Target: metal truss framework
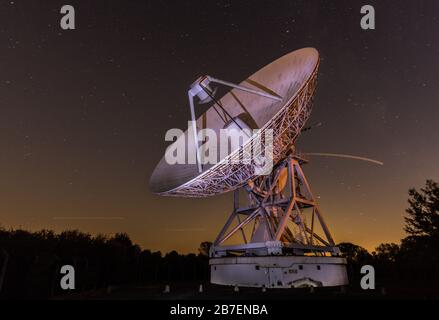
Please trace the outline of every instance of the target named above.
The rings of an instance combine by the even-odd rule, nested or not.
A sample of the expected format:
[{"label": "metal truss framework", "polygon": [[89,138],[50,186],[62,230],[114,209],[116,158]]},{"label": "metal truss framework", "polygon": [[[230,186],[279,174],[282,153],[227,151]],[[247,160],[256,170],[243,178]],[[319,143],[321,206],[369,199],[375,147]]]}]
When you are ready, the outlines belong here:
[{"label": "metal truss framework", "polygon": [[[312,254],[317,256],[338,255],[340,251],[336,246],[301,167],[305,160],[297,156],[289,156],[276,166],[271,175],[258,178],[249,182],[243,189],[247,195],[247,202],[245,206],[240,206],[240,191],[236,189],[234,199],[234,209],[212,246],[210,253],[212,257],[220,257],[232,254],[257,255],[283,255],[287,254],[298,255]],[[223,245],[227,240],[241,233],[242,243],[231,245]],[[316,229],[322,232],[321,236]]]},{"label": "metal truss framework", "polygon": [[272,150],[273,162],[275,164],[285,158],[301,131],[306,121],[309,117],[312,109],[313,96],[316,88],[318,64],[317,64],[311,76],[304,84],[297,94],[292,97],[270,121],[240,148],[236,150],[225,158],[222,161],[190,181],[172,190],[160,193],[160,195],[173,196],[196,197],[204,197],[235,190],[241,187],[250,180],[254,180],[258,178],[257,171],[257,167],[254,160],[260,156],[264,156],[264,132],[271,129],[273,133],[273,146]]}]

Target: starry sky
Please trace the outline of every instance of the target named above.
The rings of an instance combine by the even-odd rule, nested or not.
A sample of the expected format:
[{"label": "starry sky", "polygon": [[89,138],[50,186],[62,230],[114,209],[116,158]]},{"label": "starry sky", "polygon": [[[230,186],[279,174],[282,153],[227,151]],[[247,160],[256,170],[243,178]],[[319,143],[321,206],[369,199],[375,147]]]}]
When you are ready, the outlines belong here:
[{"label": "starry sky", "polygon": [[[271,61],[295,49],[311,46],[319,50],[321,57],[318,87],[310,123],[322,122],[322,126],[306,132],[299,138],[297,147],[304,152],[326,152],[359,155],[383,161],[384,167],[356,160],[315,157],[304,167],[336,242],[349,241],[371,249],[383,242],[398,242],[404,235],[402,228],[408,188],[421,186],[428,177],[439,181],[439,132],[439,1],[304,1],[112,1],[0,0],[0,223],[2,227],[35,230],[46,228],[55,230],[78,229],[92,234],[126,232],[142,247],[165,252],[175,249],[181,252],[195,252],[200,242],[214,239],[232,208],[232,193],[204,199],[162,198],[148,191],[148,179],[165,150],[164,135],[169,128],[186,128],[189,115],[187,88],[200,75],[205,74],[238,83]],[[76,30],[61,30],[59,9],[65,4],[73,5],[76,11]],[[372,4],[376,11],[376,30],[362,30],[360,9],[363,4]]]}]

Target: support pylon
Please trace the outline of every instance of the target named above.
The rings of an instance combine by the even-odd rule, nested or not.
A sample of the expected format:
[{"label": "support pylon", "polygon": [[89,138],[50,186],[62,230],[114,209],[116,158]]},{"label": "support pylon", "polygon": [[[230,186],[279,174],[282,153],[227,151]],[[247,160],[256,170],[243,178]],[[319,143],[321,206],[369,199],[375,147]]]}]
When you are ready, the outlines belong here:
[{"label": "support pylon", "polygon": [[[211,257],[220,257],[235,253],[261,256],[291,254],[295,255],[314,254],[319,256],[339,254],[339,250],[335,245],[333,238],[320,210],[301,166],[307,161],[298,156],[289,156],[275,167],[271,174],[249,182],[242,188],[234,191],[234,208],[229,218],[214,242],[211,251]],[[240,235],[241,242],[225,245],[232,238],[236,240],[236,235]],[[246,194],[246,203],[241,205],[243,189]]]}]

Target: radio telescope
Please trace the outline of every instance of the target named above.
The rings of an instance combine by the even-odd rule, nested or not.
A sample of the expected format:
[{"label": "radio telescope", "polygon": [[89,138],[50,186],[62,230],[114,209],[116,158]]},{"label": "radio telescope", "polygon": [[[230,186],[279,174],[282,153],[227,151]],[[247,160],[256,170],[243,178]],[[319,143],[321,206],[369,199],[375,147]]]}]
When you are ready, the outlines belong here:
[{"label": "radio telescope", "polygon": [[[307,160],[295,152],[295,143],[311,113],[319,63],[319,54],[315,48],[303,48],[287,54],[264,67],[240,83],[236,84],[209,76],[200,77],[190,87],[188,94],[192,121],[191,126],[168,147],[167,152],[171,152],[176,145],[185,142],[185,158],[191,157],[197,160],[191,163],[170,164],[165,155],[155,168],[150,180],[150,187],[154,193],[165,196],[194,197],[205,197],[234,191],[233,210],[211,247],[210,254],[211,282],[216,284],[274,288],[284,288],[310,286],[339,286],[348,284],[345,260],[336,246],[302,168]],[[260,129],[247,136],[238,147],[219,157],[218,162],[213,164],[203,162],[203,145],[199,140],[198,131],[207,128],[219,134],[221,130],[240,129]],[[274,166],[261,176],[257,159],[267,159],[267,149],[254,147],[259,141],[264,147],[269,143],[260,136],[268,132],[272,135],[270,154]],[[212,104],[209,109],[197,118],[196,113],[196,104]],[[218,84],[231,89],[221,98],[215,97]]]}]

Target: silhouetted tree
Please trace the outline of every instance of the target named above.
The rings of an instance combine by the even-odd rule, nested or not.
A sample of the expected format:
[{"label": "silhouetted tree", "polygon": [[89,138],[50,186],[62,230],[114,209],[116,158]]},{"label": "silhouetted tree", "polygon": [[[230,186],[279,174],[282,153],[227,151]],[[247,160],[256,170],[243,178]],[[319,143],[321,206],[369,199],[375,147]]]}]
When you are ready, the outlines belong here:
[{"label": "silhouetted tree", "polygon": [[398,263],[404,270],[404,275],[407,281],[415,282],[422,286],[426,286],[439,285],[439,257],[437,253],[439,250],[439,187],[437,183],[432,180],[427,180],[425,186],[418,191],[413,188],[409,190],[409,207],[406,211],[408,215],[405,219],[405,224],[404,229],[409,235],[401,241],[400,251]]},{"label": "silhouetted tree", "polygon": [[378,246],[373,253],[372,253],[375,259],[381,261],[381,262],[392,263],[396,262],[398,258],[400,251],[400,247],[398,244],[392,243],[383,243]]},{"label": "silhouetted tree", "polygon": [[160,252],[142,251],[139,246],[133,243],[127,234],[119,233],[109,238],[102,235],[93,236],[76,230],[65,231],[55,235],[54,231],[43,230],[36,232],[30,232],[23,230],[5,230],[0,227],[0,252],[7,251],[10,258],[5,269],[4,255],[0,255],[0,269],[5,270],[5,279],[0,296],[13,298],[34,297],[42,298],[65,293],[59,288],[60,272],[60,267],[65,264],[70,264],[74,266],[76,273],[76,291],[94,289],[111,285],[135,283],[150,283],[162,281],[167,281],[171,278],[177,280],[198,280],[203,278],[203,273],[200,267],[204,268],[204,263],[202,258],[194,254],[180,255],[176,252],[171,252],[165,259]]},{"label": "silhouetted tree", "polygon": [[200,255],[207,256],[207,257],[209,256],[209,252],[212,245],[212,242],[205,241],[201,243],[198,250]]},{"label": "silhouetted tree", "polygon": [[338,244],[338,246],[342,254],[346,259],[349,265],[350,264],[360,264],[370,260],[371,256],[368,251],[364,248],[360,246],[345,242],[343,243]]},{"label": "silhouetted tree", "polygon": [[410,197],[408,201],[410,206],[406,211],[409,215],[405,219],[406,224],[404,228],[407,233],[411,236],[426,236],[432,238],[439,238],[439,185],[432,180],[427,180],[425,188],[421,188],[421,192],[419,192],[414,188],[410,189],[409,192]]},{"label": "silhouetted tree", "polygon": [[[0,296],[12,298],[42,298],[65,293],[59,287],[60,267],[65,264],[73,264],[76,272],[76,291],[94,289],[111,285],[135,283],[151,283],[183,281],[207,281],[209,277],[209,253],[212,243],[207,241],[200,243],[198,256],[194,254],[180,255],[177,251],[172,251],[163,256],[161,252],[142,251],[138,245],[134,244],[126,233],[118,233],[111,237],[100,235],[95,236],[75,230],[69,230],[57,234],[49,230],[30,232],[23,230],[6,230],[0,227],[0,252],[6,251],[8,255],[7,266],[3,254],[0,258],[0,269],[5,271],[4,281]],[[350,243],[342,243],[338,245],[343,256],[347,259],[350,282],[358,287],[361,267],[369,263],[376,268],[377,285],[393,286],[397,287],[400,282],[405,286],[419,287],[423,290],[439,288],[439,211],[439,187],[437,183],[428,179],[425,186],[418,191],[414,189],[409,189],[409,206],[404,228],[409,235],[401,241],[401,245],[393,243],[384,243],[379,245],[372,254],[360,246]]]}]

